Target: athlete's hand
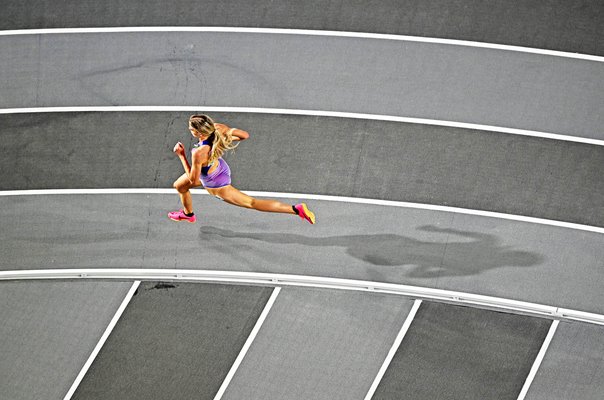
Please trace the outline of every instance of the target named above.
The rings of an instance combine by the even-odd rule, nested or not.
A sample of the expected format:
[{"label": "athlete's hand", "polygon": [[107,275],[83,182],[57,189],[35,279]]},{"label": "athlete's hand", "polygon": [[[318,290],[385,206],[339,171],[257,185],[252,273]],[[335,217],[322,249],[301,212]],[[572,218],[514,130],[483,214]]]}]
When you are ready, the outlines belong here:
[{"label": "athlete's hand", "polygon": [[180,156],[182,155],[183,157],[185,154],[185,149],[182,143],[180,142],[179,142],[174,146],[173,151],[173,152]]}]

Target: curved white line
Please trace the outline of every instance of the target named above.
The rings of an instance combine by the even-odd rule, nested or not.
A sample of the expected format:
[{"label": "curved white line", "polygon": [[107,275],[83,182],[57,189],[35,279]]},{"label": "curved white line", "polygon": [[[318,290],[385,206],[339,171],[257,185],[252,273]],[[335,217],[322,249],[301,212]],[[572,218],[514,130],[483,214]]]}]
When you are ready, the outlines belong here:
[{"label": "curved white line", "polygon": [[342,31],[292,29],[238,27],[99,27],[97,28],[63,28],[8,30],[0,31],[0,36],[59,34],[113,33],[165,32],[193,32],[226,33],[267,34],[301,35],[312,36],[323,36],[401,41],[451,45],[519,52],[600,62],[604,62],[604,57],[592,55],[527,47],[461,40],[390,34]]},{"label": "curved white line", "polygon": [[[374,205],[448,212],[494,218],[552,226],[604,234],[604,227],[593,226],[539,218],[471,209],[416,203],[386,200],[350,197],[325,195],[253,191],[244,190],[248,195],[256,197],[271,197],[297,199],[304,199]],[[110,189],[53,189],[31,190],[18,190],[0,191],[0,197],[7,196],[57,195],[97,195],[120,194],[175,194],[174,189],[129,188],[112,188]],[[199,189],[191,189],[191,194],[208,194],[207,190]]]},{"label": "curved white line", "polygon": [[398,284],[325,277],[253,272],[167,269],[139,269],[115,268],[113,269],[63,269],[0,271],[0,280],[85,279],[153,280],[188,281],[214,282],[244,284],[256,284],[274,286],[290,286],[334,289],[399,295],[411,298],[443,302],[501,310],[507,312],[528,314],[539,317],[586,322],[604,326],[604,315],[540,304],[489,296],[446,290]]},{"label": "curved white line", "polygon": [[270,108],[237,107],[201,106],[197,107],[187,106],[71,106],[69,107],[9,108],[0,109],[0,114],[44,113],[67,112],[189,112],[222,112],[245,113],[274,114],[312,116],[345,118],[430,125],[477,130],[534,137],[604,146],[604,140],[536,131],[477,124],[452,121],[383,115],[332,111]]}]

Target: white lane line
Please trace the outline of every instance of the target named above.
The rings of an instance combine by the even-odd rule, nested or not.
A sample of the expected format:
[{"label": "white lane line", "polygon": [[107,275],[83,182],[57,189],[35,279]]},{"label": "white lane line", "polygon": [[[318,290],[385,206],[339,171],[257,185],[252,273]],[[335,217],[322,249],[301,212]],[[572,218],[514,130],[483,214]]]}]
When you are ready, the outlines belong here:
[{"label": "white lane line", "polygon": [[371,386],[364,400],[371,400],[392,360],[397,351],[411,324],[416,314],[418,309],[422,302],[422,300],[415,300],[412,308],[406,319],[393,344],[389,352]]},{"label": "white lane line", "polygon": [[273,291],[266,305],[244,345],[217,393],[214,398],[214,400],[220,400],[224,394],[227,388],[253,342],[270,311],[281,289],[280,287],[276,287]]},{"label": "white lane line", "polygon": [[64,398],[64,400],[70,400],[98,354],[114,328],[140,284],[140,281],[135,281],[117,311],[110,323],[85,364],[73,384]]},{"label": "white lane line", "polygon": [[274,34],[355,38],[415,42],[450,45],[508,51],[577,59],[600,62],[604,62],[604,57],[592,55],[518,46],[481,42],[439,38],[377,33],[341,31],[293,29],[267,28],[235,27],[162,27],[152,26],[150,27],[108,27],[86,28],[63,28],[8,30],[0,31],[0,36],[33,35],[58,34],[110,33],[169,32],[241,33],[250,34]]},{"label": "white lane line", "polygon": [[244,107],[224,107],[202,106],[197,107],[185,106],[71,106],[68,107],[7,108],[0,110],[0,114],[44,113],[67,112],[209,112],[224,112],[293,115],[327,117],[343,118],[405,123],[440,126],[508,134],[582,143],[604,146],[604,140],[575,136],[521,129],[452,121],[408,117],[372,114],[316,110],[266,108]]},{"label": "white lane line", "polygon": [[[565,228],[604,234],[604,227],[585,225],[555,220],[551,220],[532,217],[479,210],[427,204],[375,199],[311,194],[253,191],[241,190],[252,197],[272,197],[294,199],[301,199],[359,204],[416,209],[434,211],[454,213],[514,221]],[[0,191],[0,197],[17,196],[50,195],[102,195],[125,194],[175,194],[175,189],[127,188],[111,188],[107,189],[60,189],[26,190]],[[191,193],[207,195],[207,191],[202,189],[191,189]]]},{"label": "white lane line", "polygon": [[543,344],[533,365],[522,389],[518,398],[518,400],[524,400],[541,364],[549,346],[553,338],[559,323],[559,320],[554,320],[551,326]]}]

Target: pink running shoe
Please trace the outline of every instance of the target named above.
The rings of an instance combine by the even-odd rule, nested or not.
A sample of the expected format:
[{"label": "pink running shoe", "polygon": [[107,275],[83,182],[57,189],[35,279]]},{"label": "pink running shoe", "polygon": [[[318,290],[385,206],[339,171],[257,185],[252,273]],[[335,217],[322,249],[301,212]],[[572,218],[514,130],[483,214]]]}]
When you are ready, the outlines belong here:
[{"label": "pink running shoe", "polygon": [[298,215],[303,219],[307,220],[310,224],[315,224],[315,215],[308,209],[306,204],[305,203],[301,203],[294,206],[297,211],[298,211]]},{"label": "pink running shoe", "polygon": [[194,223],[196,220],[196,216],[194,215],[190,217],[187,217],[182,209],[181,210],[168,213],[168,216],[171,220],[176,221],[186,221],[190,223]]}]

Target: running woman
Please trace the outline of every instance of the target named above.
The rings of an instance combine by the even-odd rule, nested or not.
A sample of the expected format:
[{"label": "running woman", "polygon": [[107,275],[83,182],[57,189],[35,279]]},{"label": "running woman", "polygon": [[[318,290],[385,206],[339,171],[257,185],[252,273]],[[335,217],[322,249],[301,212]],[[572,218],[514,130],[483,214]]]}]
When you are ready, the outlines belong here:
[{"label": "running woman", "polygon": [[230,168],[222,156],[225,151],[234,149],[239,143],[235,143],[249,138],[249,133],[243,130],[232,128],[224,124],[214,122],[208,115],[192,115],[189,119],[189,130],[193,136],[199,139],[191,152],[192,166],[187,160],[183,144],[178,141],[173,150],[179,158],[185,171],[185,173],[174,182],[173,186],[178,192],[184,209],[168,213],[169,218],[175,221],[185,221],[193,223],[197,220],[193,210],[190,189],[202,185],[211,194],[231,204],[260,211],[291,214],[297,215],[311,224],[315,224],[315,216],[307,207],[305,203],[290,205],[274,200],[256,199],[243,193],[231,185]]}]

